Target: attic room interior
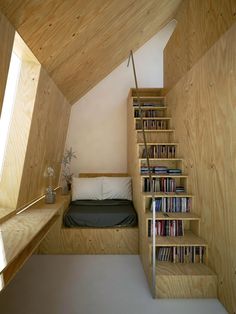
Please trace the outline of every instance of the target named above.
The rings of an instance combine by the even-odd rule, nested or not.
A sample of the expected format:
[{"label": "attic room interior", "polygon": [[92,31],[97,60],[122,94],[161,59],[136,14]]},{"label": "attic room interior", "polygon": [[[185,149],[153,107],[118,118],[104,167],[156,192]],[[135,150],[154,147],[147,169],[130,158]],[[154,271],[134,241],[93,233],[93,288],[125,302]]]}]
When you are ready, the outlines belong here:
[{"label": "attic room interior", "polygon": [[236,313],[236,167],[236,0],[0,0],[0,253],[0,314],[104,314],[203,313]]}]

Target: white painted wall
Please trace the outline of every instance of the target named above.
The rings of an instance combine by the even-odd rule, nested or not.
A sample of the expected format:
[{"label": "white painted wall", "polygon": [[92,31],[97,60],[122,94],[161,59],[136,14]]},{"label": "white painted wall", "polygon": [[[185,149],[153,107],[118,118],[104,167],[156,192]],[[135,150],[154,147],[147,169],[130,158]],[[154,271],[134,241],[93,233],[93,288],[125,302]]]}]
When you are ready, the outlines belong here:
[{"label": "white painted wall", "polygon": [[[72,107],[70,120],[67,138],[66,147],[71,147],[77,152],[78,158],[72,161],[71,169],[74,174],[81,172],[127,172],[127,119],[126,108],[129,89],[134,86],[132,67],[127,68],[127,61],[125,61],[91,90]],[[172,21],[143,46],[134,54],[139,84],[140,87],[163,87],[163,50],[175,27],[176,23]]]}]

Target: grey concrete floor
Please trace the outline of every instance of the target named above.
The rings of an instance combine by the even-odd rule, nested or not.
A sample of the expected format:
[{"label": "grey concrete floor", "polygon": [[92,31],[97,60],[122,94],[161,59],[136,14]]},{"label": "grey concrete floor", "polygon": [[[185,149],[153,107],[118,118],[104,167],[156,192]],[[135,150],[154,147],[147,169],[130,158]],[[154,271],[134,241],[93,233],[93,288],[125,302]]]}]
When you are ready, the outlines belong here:
[{"label": "grey concrete floor", "polygon": [[10,284],[0,295],[0,313],[3,314],[155,314],[159,313],[162,314],[212,314],[222,314],[227,313],[221,303],[216,299],[207,299],[155,300],[151,297],[144,273],[138,256],[119,255],[96,255],[92,256],[84,255],[46,256],[34,255],[27,263]]}]

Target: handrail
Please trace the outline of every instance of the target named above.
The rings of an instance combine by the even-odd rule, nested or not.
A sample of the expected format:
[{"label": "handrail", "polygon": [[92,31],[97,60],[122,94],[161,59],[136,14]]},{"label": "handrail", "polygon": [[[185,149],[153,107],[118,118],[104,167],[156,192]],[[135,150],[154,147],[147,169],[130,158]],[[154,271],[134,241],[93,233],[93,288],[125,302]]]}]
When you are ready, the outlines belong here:
[{"label": "handrail", "polygon": [[147,164],[149,180],[150,182],[150,191],[152,199],[151,209],[152,211],[152,290],[153,298],[155,298],[156,292],[156,243],[155,226],[156,216],[154,203],[155,205],[155,198],[153,188],[153,182],[152,173],[150,167],[150,160],[149,153],[147,145],[145,129],[144,130],[143,115],[143,110],[142,110],[137,79],[135,64],[134,59],[133,52],[131,49],[129,56],[127,67],[129,67],[130,60],[131,58],[132,64],[133,72],[135,83],[136,93],[141,124],[144,143],[144,146]]}]

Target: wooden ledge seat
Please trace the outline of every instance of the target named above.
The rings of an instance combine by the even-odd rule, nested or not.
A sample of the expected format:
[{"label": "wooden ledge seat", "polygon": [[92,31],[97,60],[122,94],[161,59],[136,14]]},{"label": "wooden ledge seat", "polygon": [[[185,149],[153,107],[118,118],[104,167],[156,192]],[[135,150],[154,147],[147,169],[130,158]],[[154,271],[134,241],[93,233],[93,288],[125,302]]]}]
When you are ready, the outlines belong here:
[{"label": "wooden ledge seat", "polygon": [[59,216],[58,214],[61,208],[64,204],[65,199],[60,197],[56,204],[49,205],[41,201],[37,204],[35,204],[30,208],[16,215],[0,225],[0,291],[4,289],[17,272],[24,264],[37,248]]}]

